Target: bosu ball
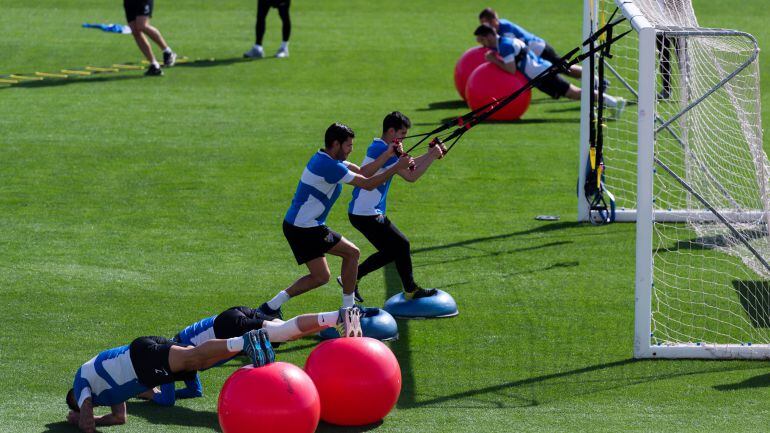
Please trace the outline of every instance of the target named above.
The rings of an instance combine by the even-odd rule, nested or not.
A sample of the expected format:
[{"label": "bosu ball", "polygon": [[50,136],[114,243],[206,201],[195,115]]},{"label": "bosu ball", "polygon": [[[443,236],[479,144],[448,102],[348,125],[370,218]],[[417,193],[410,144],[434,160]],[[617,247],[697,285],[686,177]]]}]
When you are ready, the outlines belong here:
[{"label": "bosu ball", "polygon": [[[366,313],[362,315],[360,321],[364,337],[368,337],[383,341],[389,341],[398,339],[398,329],[397,324],[393,316],[383,309],[368,307],[370,308],[366,308]],[[323,340],[336,338],[340,337],[339,333],[335,327],[331,327],[321,331],[319,335]]]},{"label": "bosu ball", "polygon": [[459,313],[456,302],[450,294],[438,289],[436,294],[432,296],[410,300],[408,300],[404,297],[403,292],[398,293],[387,300],[383,309],[396,318],[411,319],[445,318],[457,316]]}]

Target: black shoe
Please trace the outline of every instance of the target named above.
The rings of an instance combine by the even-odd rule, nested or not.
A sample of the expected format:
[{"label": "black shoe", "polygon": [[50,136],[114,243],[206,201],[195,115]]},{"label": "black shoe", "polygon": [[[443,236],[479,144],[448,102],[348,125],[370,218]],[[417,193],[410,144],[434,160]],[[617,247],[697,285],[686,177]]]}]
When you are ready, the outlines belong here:
[{"label": "black shoe", "polygon": [[[355,301],[359,303],[363,303],[365,301],[364,300],[360,294],[358,285],[357,283],[354,292],[354,297]],[[341,276],[338,276],[336,280],[340,286],[341,287],[343,287]]]},{"label": "black shoe", "polygon": [[404,291],[404,297],[408,300],[423,298],[433,296],[437,294],[437,289],[433,288],[427,290],[417,286],[416,289],[410,292],[408,291]]},{"label": "black shoe", "polygon": [[166,67],[170,67],[174,65],[176,61],[177,57],[176,53],[172,52],[168,53],[164,52],[163,55],[163,66]]},{"label": "black shoe", "polygon": [[280,307],[278,309],[274,310],[273,309],[269,307],[267,303],[263,303],[258,309],[261,313],[267,316],[275,319],[276,318],[282,320],[283,320],[283,318],[282,311]]},{"label": "black shoe", "polygon": [[146,71],[144,75],[147,76],[161,76],[163,75],[163,71],[157,66],[151,64]]}]

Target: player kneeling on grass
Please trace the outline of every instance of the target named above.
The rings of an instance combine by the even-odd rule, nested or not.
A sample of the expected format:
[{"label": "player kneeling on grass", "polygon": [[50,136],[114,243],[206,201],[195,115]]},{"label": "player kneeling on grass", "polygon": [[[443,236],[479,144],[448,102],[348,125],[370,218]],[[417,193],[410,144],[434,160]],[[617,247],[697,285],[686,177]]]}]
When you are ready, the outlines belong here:
[{"label": "player kneeling on grass", "polygon": [[[337,311],[314,314],[304,314],[285,321],[266,316],[258,310],[241,306],[228,309],[215,316],[208,317],[188,326],[177,334],[171,341],[188,346],[197,346],[214,339],[226,339],[241,335],[253,330],[264,330],[273,344],[294,340],[306,335],[316,333],[331,326],[337,326],[340,335],[347,337],[362,337],[360,322],[361,311],[358,307],[344,308]],[[171,406],[178,399],[199,397],[203,395],[203,388],[197,373],[194,378],[185,379],[185,388],[175,389],[174,383],[165,384],[141,396],[164,406]],[[230,357],[219,362],[228,362]]]},{"label": "player kneeling on grass", "polygon": [[[498,37],[494,28],[486,24],[482,24],[473,32],[479,44],[492,50],[486,54],[486,60],[494,64],[505,71],[514,74],[519,71],[529,80],[533,80],[537,76],[551,67],[552,63],[537,56],[530,50],[522,40],[516,38]],[[540,80],[535,87],[555,99],[562,97],[580,101],[582,89],[568,82],[557,73],[552,73]],[[626,104],[625,98],[613,97],[604,93],[604,105],[614,110],[614,118],[619,118]]]},{"label": "player kneeling on grass", "polygon": [[[223,360],[231,358],[235,354],[242,352],[249,356],[254,366],[262,366],[274,360],[274,353],[265,331],[260,329],[247,332],[241,336],[227,339],[212,339],[196,347],[179,345],[163,337],[141,337],[134,340],[131,344],[103,351],[80,367],[75,376],[73,387],[67,394],[66,401],[71,410],[67,418],[69,423],[76,425],[85,433],[95,432],[95,427],[124,424],[126,420],[126,401],[157,386],[178,381],[193,380],[199,370],[208,368]],[[94,417],[93,408],[97,406],[111,406],[111,414]]]},{"label": "player kneeling on grass", "polygon": [[[436,289],[423,290],[414,280],[409,239],[385,216],[387,196],[392,178],[370,191],[355,187],[349,207],[349,221],[357,229],[377,248],[377,252],[371,255],[358,266],[358,282],[364,277],[391,262],[395,262],[407,300],[435,295]],[[410,120],[403,114],[397,111],[389,114],[383,119],[382,137],[372,140],[362,164],[362,169],[373,163],[397,143],[405,138],[411,125]],[[428,152],[414,159],[414,167],[400,169],[397,174],[409,182],[415,182],[425,173],[432,162],[443,157],[444,150],[442,145],[431,146]],[[397,163],[398,159],[394,154],[388,159],[380,170],[385,170]],[[363,302],[356,283],[355,295],[358,302]],[[338,276],[338,283],[342,284],[342,278]]]},{"label": "player kneeling on grass", "polygon": [[259,307],[260,311],[268,316],[282,318],[281,305],[293,297],[326,284],[330,278],[330,271],[325,257],[326,253],[342,257],[341,275],[343,286],[342,307],[350,307],[355,304],[354,293],[357,277],[359,250],[354,244],[326,226],[326,218],[341,192],[343,182],[368,190],[375,189],[399,171],[414,163],[407,154],[399,157],[397,162],[387,169],[378,173],[379,169],[394,155],[402,152],[401,147],[391,146],[375,161],[363,168],[346,161],[353,148],[354,132],[346,125],[334,123],[325,131],[325,147],[314,154],[304,169],[293,199],[283,221],[283,231],[298,264],[305,264],[310,273],[302,277]]}]

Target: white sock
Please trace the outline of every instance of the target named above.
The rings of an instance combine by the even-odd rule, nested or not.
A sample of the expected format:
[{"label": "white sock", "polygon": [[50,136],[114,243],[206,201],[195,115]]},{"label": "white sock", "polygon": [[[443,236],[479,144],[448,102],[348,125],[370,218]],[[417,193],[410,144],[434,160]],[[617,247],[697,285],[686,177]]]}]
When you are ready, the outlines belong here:
[{"label": "white sock", "polygon": [[267,302],[268,307],[274,310],[276,310],[281,307],[283,303],[284,303],[290,299],[290,295],[284,290],[280,291],[274,298]]},{"label": "white sock", "polygon": [[169,47],[167,47],[167,48],[163,50],[163,53],[169,54],[173,52],[171,48]]},{"label": "white sock", "polygon": [[263,47],[261,45],[257,44],[255,44],[254,47],[255,48],[260,51],[264,50],[263,49]]},{"label": "white sock", "polygon": [[319,326],[335,326],[339,318],[339,314],[338,310],[333,312],[319,313],[317,316]]},{"label": "white sock", "polygon": [[617,105],[617,99],[607,94],[604,94],[603,97],[605,105],[609,107],[616,107]]},{"label": "white sock", "polygon": [[288,41],[282,41],[280,48],[280,50],[287,50],[288,48]]},{"label": "white sock", "polygon": [[273,321],[267,321],[263,322],[263,327],[266,331],[271,342],[284,342],[296,339],[302,334],[301,330],[299,329],[297,317],[285,322]]},{"label": "white sock", "polygon": [[342,300],[342,307],[345,308],[353,307],[355,304],[355,298],[353,293],[349,294],[350,295],[346,294],[343,293]]},{"label": "white sock", "polygon": [[235,338],[230,338],[226,340],[227,344],[227,350],[230,352],[241,352],[243,349],[244,345],[244,341],[243,337],[233,337]]},{"label": "white sock", "polygon": [[156,60],[151,62],[151,65],[157,68],[160,68],[160,64]]}]

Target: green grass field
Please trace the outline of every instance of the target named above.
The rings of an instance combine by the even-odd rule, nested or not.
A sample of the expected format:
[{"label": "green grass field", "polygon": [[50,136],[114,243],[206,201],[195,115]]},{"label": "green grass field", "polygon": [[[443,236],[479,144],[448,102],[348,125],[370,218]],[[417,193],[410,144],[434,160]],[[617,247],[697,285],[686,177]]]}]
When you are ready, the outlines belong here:
[{"label": "green grass field", "polygon": [[[359,162],[387,112],[400,109],[412,118],[415,133],[429,130],[442,119],[466,112],[452,85],[452,69],[459,54],[474,43],[472,33],[481,4],[456,0],[439,2],[294,1],[291,58],[243,62],[239,56],[253,44],[254,1],[159,0],[153,21],[176,51],[192,59],[215,59],[172,68],[160,79],[145,78],[137,71],[0,88],[0,432],[69,432],[64,396],[78,367],[101,350],[124,344],[141,335],[172,335],[190,323],[234,305],[258,305],[305,272],[296,265],[279,227],[301,172],[331,121],[344,121],[358,133],[352,161]],[[319,432],[706,431],[767,431],[770,376],[763,362],[633,361],[634,225],[593,226],[575,223],[579,103],[550,101],[537,92],[523,122],[476,127],[418,183],[393,182],[388,215],[411,238],[418,282],[452,292],[462,311],[454,320],[399,322],[401,339],[391,345],[401,364],[404,384],[398,405],[382,424],[354,430],[321,424]],[[140,60],[133,38],[79,28],[82,22],[122,22],[121,1],[67,0],[40,2],[1,1],[0,74],[46,72]],[[117,432],[219,432],[216,410],[218,390],[238,361],[203,373],[206,396],[167,408],[131,400],[127,425],[102,429]],[[563,53],[580,42],[581,2],[545,1],[496,1],[488,4],[546,38]],[[762,47],[770,47],[765,7],[759,1],[699,2],[695,5],[702,25],[742,29],[757,36]],[[288,315],[337,309],[340,289],[333,283],[289,302],[283,309]],[[393,269],[369,276],[362,287],[369,305],[380,304],[400,287]],[[349,223],[344,212],[351,192],[347,186],[328,222],[369,254],[374,250]],[[306,339],[280,347],[277,358],[302,366],[317,340]],[[265,51],[272,55],[280,40],[280,21],[274,11],[269,17]],[[537,214],[561,214],[559,223],[534,221]],[[764,92],[765,125],[770,124],[770,92]],[[770,84],[770,68],[763,68],[763,81]]]}]

